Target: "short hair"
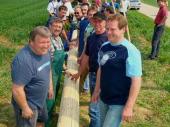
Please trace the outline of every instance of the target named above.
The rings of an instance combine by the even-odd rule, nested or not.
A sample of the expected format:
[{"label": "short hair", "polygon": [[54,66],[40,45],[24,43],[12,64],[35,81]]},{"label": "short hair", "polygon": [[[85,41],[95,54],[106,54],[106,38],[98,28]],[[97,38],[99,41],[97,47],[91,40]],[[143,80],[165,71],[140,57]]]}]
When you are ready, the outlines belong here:
[{"label": "short hair", "polygon": [[88,9],[87,13],[91,12],[89,11],[93,11],[97,12],[97,8],[95,6],[92,6]]},{"label": "short hair", "polygon": [[49,24],[52,25],[54,23],[59,23],[63,24],[63,22],[61,18],[57,17],[51,17]]},{"label": "short hair", "polygon": [[63,10],[67,11],[68,9],[65,5],[61,5],[58,10],[60,11]]},{"label": "short hair", "polygon": [[157,0],[157,3],[160,1],[165,3],[167,7],[168,5],[168,0]]},{"label": "short hair", "polygon": [[89,4],[87,3],[82,3],[81,6],[88,6],[89,8]]},{"label": "short hair", "polygon": [[157,2],[162,1],[160,2],[165,2],[166,4],[167,0],[157,0]]},{"label": "short hair", "polygon": [[74,10],[76,10],[78,7],[81,11],[81,7],[82,6],[79,5],[75,6]]},{"label": "short hair", "polygon": [[48,28],[44,26],[38,26],[34,28],[30,33],[29,37],[29,41],[34,41],[37,35],[41,36],[42,37],[50,37],[51,35],[51,34]]},{"label": "short hair", "polygon": [[117,21],[118,23],[118,28],[121,29],[127,26],[127,24],[128,24],[126,19],[123,15],[119,14],[115,14],[110,16],[109,16],[107,20],[107,22],[110,21]]},{"label": "short hair", "polygon": [[106,12],[107,10],[110,14],[114,14],[114,10],[113,7],[109,6],[107,7],[106,8]]}]

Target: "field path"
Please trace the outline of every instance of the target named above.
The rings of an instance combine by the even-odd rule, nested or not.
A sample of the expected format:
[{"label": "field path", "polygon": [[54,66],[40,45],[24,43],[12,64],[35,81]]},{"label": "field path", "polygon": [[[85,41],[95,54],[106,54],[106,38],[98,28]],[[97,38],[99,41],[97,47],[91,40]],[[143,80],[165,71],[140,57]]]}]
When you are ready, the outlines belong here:
[{"label": "field path", "polygon": [[[139,12],[142,13],[147,16],[153,19],[155,19],[157,13],[159,9],[158,7],[155,7],[147,4],[141,3],[142,4],[140,9]],[[166,22],[166,26],[170,27],[170,11],[168,11],[168,18]]]}]

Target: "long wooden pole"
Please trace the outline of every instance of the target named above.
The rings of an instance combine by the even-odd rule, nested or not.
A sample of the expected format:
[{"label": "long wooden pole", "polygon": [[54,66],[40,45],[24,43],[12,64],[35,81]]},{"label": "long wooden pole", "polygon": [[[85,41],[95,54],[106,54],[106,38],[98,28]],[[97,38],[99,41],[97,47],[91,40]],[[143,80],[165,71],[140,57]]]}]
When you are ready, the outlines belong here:
[{"label": "long wooden pole", "polygon": [[[79,127],[79,80],[75,81],[71,80],[69,75],[66,74],[65,77],[63,90],[62,95],[60,107],[60,111],[59,116],[57,127]],[[72,48],[69,52],[67,67],[68,69],[67,71],[70,73],[76,73],[78,72],[77,55],[77,48]]]},{"label": "long wooden pole", "polygon": [[[124,17],[127,19],[127,17],[125,11],[125,6],[123,0],[120,0],[121,5],[123,12]],[[128,24],[127,26],[127,32],[128,40],[131,42],[130,34]]]}]

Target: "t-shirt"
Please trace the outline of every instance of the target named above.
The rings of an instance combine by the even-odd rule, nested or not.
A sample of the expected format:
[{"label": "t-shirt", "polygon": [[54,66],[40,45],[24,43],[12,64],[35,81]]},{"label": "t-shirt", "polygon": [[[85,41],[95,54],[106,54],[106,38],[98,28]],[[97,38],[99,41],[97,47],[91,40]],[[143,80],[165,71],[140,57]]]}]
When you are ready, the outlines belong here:
[{"label": "t-shirt", "polygon": [[57,15],[57,8],[58,2],[56,1],[52,1],[50,2],[49,3],[47,9],[48,12],[52,14]]},{"label": "t-shirt", "polygon": [[[158,25],[163,21],[161,20],[165,17],[168,17],[168,8],[165,6],[161,6],[158,12],[154,22],[155,22],[156,25]],[[164,23],[165,25],[165,22]]]},{"label": "t-shirt", "polygon": [[97,63],[98,57],[98,52],[100,48],[103,43],[108,41],[108,39],[106,33],[107,32],[103,32],[105,33],[99,34],[94,33],[87,38],[87,42],[85,52],[86,55],[89,56],[89,72],[97,72],[98,66],[98,61]]},{"label": "t-shirt", "polygon": [[81,56],[82,53],[84,48],[84,33],[86,28],[89,23],[88,19],[86,18],[82,20],[81,19],[79,26],[79,41],[78,52],[78,56]]},{"label": "t-shirt", "polygon": [[124,105],[126,102],[128,98],[131,84],[131,78],[134,77],[138,77],[142,75],[142,70],[141,57],[140,53],[136,47],[131,43],[126,40],[123,41],[117,44],[114,44],[110,42],[109,41],[103,44],[99,52],[98,60],[101,70],[100,85],[101,91],[100,96],[102,101],[107,104],[110,105]]},{"label": "t-shirt", "polygon": [[86,28],[84,34],[84,42],[86,43],[87,42],[87,38],[93,33],[95,32],[94,29],[94,27],[90,24],[92,23],[89,23]]},{"label": "t-shirt", "polygon": [[[44,105],[46,101],[47,96],[49,87],[49,83],[50,67],[50,54],[48,53],[44,55],[40,56],[35,54],[27,44],[21,51],[17,54],[12,63],[11,70],[12,82],[17,85],[23,85],[26,96],[27,101],[29,106],[33,109],[42,108]],[[17,104],[14,99],[12,99],[12,103],[16,105],[18,105]]]}]

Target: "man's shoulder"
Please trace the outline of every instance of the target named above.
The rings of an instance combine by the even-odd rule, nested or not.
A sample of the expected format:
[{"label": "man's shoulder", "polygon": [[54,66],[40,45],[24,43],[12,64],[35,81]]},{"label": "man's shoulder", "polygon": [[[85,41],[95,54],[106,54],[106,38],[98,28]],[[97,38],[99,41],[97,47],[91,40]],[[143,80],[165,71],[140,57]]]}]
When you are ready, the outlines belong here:
[{"label": "man's shoulder", "polygon": [[83,26],[89,23],[88,19],[86,18],[84,18],[84,19],[80,21],[80,25],[84,25]]},{"label": "man's shoulder", "polygon": [[136,48],[136,46],[127,40],[126,40],[121,44],[126,47],[129,54],[139,53],[140,55],[140,51]]},{"label": "man's shoulder", "polygon": [[111,42],[107,41],[105,42],[101,45],[101,49],[102,48],[110,44],[110,43]]},{"label": "man's shoulder", "polygon": [[30,66],[31,62],[31,59],[28,47],[26,46],[20,50],[14,58],[11,65],[12,65],[12,68],[16,66],[17,67],[21,67],[23,69],[29,66]]},{"label": "man's shoulder", "polygon": [[24,61],[24,59],[25,61],[27,57],[28,58],[30,54],[30,53],[28,45],[24,46],[17,54],[14,58],[14,61],[16,59]]}]

